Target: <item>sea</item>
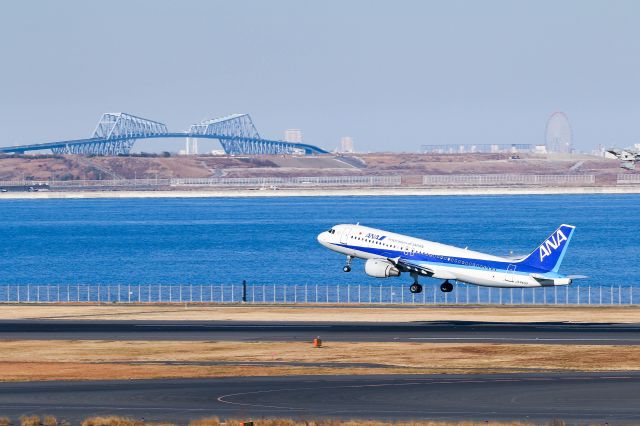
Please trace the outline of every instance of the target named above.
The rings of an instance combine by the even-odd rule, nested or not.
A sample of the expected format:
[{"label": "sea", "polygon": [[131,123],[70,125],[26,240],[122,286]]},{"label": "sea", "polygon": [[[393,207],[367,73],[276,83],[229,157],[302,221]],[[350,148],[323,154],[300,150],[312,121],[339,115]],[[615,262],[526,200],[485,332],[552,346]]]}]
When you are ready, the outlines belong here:
[{"label": "sea", "polygon": [[216,285],[246,282],[257,285],[377,285],[383,282],[409,285],[409,276],[382,280],[365,276],[363,261],[354,260],[352,273],[343,273],[344,257],[320,246],[315,237],[335,224],[355,223],[498,255],[523,255],[529,253],[563,222],[577,227],[561,268],[560,273],[587,275],[577,285],[637,286],[640,282],[640,195],[598,195],[420,196],[224,198],[100,199],[63,199],[0,200],[0,284],[37,284]]}]

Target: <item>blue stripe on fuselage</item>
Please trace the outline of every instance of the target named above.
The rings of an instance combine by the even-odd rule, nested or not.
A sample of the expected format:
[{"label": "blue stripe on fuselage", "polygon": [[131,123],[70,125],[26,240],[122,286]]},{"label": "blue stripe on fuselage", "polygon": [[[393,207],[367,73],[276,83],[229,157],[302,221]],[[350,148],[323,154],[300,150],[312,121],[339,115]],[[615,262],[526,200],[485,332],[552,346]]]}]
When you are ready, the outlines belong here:
[{"label": "blue stripe on fuselage", "polygon": [[341,247],[365,252],[389,258],[401,257],[403,259],[434,264],[480,270],[505,271],[509,265],[517,265],[516,271],[512,271],[517,274],[542,273],[550,274],[545,271],[522,264],[518,262],[504,262],[480,259],[468,258],[464,258],[418,253],[409,253],[402,251],[363,246],[359,246],[344,244],[335,244]]}]

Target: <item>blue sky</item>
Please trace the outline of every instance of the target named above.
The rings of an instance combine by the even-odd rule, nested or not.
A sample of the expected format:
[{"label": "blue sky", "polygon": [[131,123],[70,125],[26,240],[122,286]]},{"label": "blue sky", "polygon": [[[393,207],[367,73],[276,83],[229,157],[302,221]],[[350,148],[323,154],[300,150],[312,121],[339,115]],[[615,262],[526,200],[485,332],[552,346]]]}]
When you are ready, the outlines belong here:
[{"label": "blue sky", "polygon": [[[624,146],[640,142],[640,1],[273,1],[26,1],[4,3],[0,15],[0,146],[89,136],[102,113],[122,111],[164,122],[172,129],[183,130],[196,121],[237,112],[249,112],[263,137],[281,138],[286,128],[302,128],[305,142],[333,149],[342,135],[352,136],[361,151],[417,151],[422,143],[544,143],[545,122],[553,111],[565,111],[571,123],[576,147],[587,151],[599,144]],[[183,143],[146,142],[143,147],[178,150]]]}]

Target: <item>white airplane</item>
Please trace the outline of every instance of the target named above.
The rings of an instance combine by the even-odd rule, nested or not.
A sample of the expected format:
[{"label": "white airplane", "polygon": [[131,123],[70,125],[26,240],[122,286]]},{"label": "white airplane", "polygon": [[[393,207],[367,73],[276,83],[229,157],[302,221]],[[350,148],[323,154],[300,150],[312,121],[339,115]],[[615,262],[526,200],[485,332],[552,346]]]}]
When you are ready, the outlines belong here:
[{"label": "white airplane", "polygon": [[417,281],[420,276],[445,280],[440,287],[441,291],[449,292],[454,289],[449,280],[489,287],[534,287],[568,285],[576,278],[587,278],[583,276],[568,276],[559,274],[558,270],[575,229],[572,225],[563,224],[529,255],[521,258],[512,258],[500,257],[389,232],[358,225],[341,224],[317,235],[318,243],[331,250],[347,256],[347,262],[343,269],[345,273],[351,271],[351,263],[354,258],[366,259],[365,273],[370,276],[380,278],[396,277],[405,272],[409,273],[414,280],[410,287],[411,293],[421,293],[422,285]]}]

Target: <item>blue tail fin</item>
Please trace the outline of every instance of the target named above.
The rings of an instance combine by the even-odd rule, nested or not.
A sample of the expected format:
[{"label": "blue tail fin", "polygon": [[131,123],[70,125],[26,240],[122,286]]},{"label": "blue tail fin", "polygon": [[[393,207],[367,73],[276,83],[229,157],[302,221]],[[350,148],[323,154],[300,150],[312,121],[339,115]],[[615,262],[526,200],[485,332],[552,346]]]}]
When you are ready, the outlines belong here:
[{"label": "blue tail fin", "polygon": [[524,259],[519,262],[519,263],[545,271],[557,272],[563,259],[570,240],[575,229],[575,226],[563,224],[546,239],[543,243]]}]

